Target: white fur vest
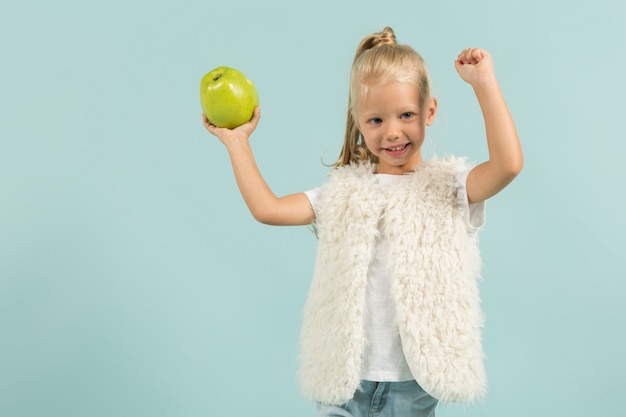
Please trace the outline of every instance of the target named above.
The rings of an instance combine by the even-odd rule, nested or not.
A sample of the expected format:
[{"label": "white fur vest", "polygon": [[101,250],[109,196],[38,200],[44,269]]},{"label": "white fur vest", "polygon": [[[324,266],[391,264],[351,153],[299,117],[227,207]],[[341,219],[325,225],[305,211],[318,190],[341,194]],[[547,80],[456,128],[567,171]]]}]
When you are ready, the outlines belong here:
[{"label": "white fur vest", "polygon": [[[455,175],[466,167],[463,159],[434,159],[419,166],[411,180],[403,181],[381,193],[371,164],[351,165],[338,168],[330,173],[317,214],[318,250],[313,279],[305,307],[301,339],[300,384],[306,399],[329,404],[342,404],[351,399],[360,382],[362,358],[365,343],[363,324],[364,302],[367,274],[377,233],[386,233],[390,243],[389,263],[393,296],[395,300],[400,334],[407,362],[417,382],[432,396],[442,401],[471,401],[485,395],[486,383],[481,342],[482,315],[477,283],[481,264],[476,233],[468,233],[461,208],[456,201],[457,185]],[[384,230],[378,231],[379,220],[385,215]]]}]

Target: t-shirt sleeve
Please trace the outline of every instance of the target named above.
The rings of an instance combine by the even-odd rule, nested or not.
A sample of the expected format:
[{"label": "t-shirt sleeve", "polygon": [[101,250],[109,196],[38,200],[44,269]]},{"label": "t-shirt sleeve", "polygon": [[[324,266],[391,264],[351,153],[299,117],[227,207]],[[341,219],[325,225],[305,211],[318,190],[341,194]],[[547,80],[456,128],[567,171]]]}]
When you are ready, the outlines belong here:
[{"label": "t-shirt sleeve", "polygon": [[[314,211],[316,220],[318,217],[318,210],[321,197],[323,193],[323,186],[322,186],[303,192],[307,197]],[[316,237],[318,237],[318,231],[315,221],[310,226],[312,230]]]},{"label": "t-shirt sleeve", "polygon": [[486,202],[484,201],[470,204],[468,200],[467,189],[466,190],[467,177],[470,171],[469,169],[461,172],[456,175],[458,185],[457,194],[457,202],[463,210],[466,224],[469,230],[478,231],[484,226],[486,220],[485,211]]},{"label": "t-shirt sleeve", "polygon": [[314,211],[315,215],[316,219],[317,218],[319,205],[323,191],[323,186],[322,186],[315,188],[304,192],[304,193],[307,197]]}]

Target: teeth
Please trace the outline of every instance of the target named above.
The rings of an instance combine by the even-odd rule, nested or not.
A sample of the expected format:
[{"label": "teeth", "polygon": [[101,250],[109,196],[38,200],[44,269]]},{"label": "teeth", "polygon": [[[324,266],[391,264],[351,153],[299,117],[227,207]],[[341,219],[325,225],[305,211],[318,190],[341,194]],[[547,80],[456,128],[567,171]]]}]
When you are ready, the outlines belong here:
[{"label": "teeth", "polygon": [[399,151],[403,149],[408,145],[406,144],[402,145],[400,145],[392,148],[388,148],[388,150],[393,151]]}]

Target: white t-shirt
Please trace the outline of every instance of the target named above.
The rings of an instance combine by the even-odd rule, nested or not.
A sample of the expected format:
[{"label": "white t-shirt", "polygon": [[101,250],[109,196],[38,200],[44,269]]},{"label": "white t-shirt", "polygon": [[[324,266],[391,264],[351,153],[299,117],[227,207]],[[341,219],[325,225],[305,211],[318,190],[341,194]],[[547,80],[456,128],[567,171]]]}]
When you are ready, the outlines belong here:
[{"label": "white t-shirt", "polygon": [[[402,347],[396,316],[395,305],[392,298],[387,261],[389,248],[386,236],[380,233],[375,243],[373,256],[368,269],[368,283],[365,296],[365,302],[364,327],[366,343],[361,374],[361,380],[392,382],[413,380],[414,378],[406,362]],[[485,202],[469,205],[466,190],[466,182],[469,171],[464,171],[457,175],[458,188],[457,197],[459,204],[465,207],[465,217],[468,233],[476,233],[485,223]],[[380,186],[380,192],[385,192],[386,186],[399,181],[407,180],[409,176],[386,174],[377,174],[376,177]],[[305,192],[316,214],[320,199],[324,191],[323,186]],[[380,219],[379,230],[385,230],[381,227],[384,219]]]}]

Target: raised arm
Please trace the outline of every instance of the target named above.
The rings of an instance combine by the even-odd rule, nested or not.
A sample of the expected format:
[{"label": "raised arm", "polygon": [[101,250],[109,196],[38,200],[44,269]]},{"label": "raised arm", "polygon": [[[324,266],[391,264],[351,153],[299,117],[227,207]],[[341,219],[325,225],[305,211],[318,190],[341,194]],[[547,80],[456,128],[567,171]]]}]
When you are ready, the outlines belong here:
[{"label": "raised arm", "polygon": [[255,129],[260,119],[260,110],[257,106],[250,122],[231,130],[224,128],[219,128],[210,123],[203,113],[202,117],[204,126],[211,133],[220,139],[227,149],[237,183],[244,200],[255,219],[261,223],[275,225],[303,225],[310,224],[314,219],[314,212],[305,194],[299,193],[277,198],[262,176],[256,164],[249,142],[249,137]]},{"label": "raised arm", "polygon": [[489,198],[496,194],[508,185],[517,175],[521,171],[523,164],[523,156],[515,125],[495,75],[492,58],[487,51],[477,48],[470,48],[461,52],[455,62],[455,67],[461,78],[472,86],[481,108],[484,120],[489,156],[489,160],[475,167],[469,174],[467,180],[467,192],[470,203],[480,202]]}]

